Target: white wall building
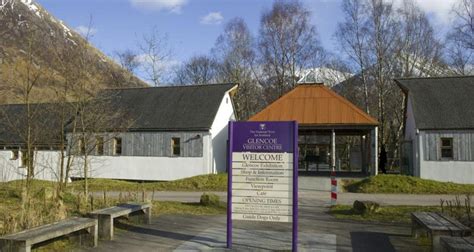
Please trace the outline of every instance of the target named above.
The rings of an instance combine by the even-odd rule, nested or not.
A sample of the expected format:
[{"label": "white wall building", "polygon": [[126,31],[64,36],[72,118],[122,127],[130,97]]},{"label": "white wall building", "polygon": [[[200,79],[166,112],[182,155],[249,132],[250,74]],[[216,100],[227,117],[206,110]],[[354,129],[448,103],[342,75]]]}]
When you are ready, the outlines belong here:
[{"label": "white wall building", "polygon": [[396,81],[406,95],[405,118],[405,135],[402,147],[402,169],[404,173],[426,179],[467,184],[474,184],[474,76],[458,77],[418,78],[398,79]]},{"label": "white wall building", "polygon": [[[90,166],[89,177],[98,178],[151,181],[172,180],[206,174],[212,174],[226,171],[227,126],[229,121],[236,119],[234,108],[230,94],[238,87],[233,84],[213,84],[209,85],[179,86],[166,87],[117,89],[106,92],[114,92],[113,106],[122,111],[128,116],[123,120],[132,120],[131,126],[124,132],[109,132],[93,133],[94,141],[87,149],[94,149],[89,155],[88,159]],[[22,151],[15,151],[21,148],[21,144],[17,142],[12,144],[11,132],[0,132],[0,163],[0,181],[6,181],[24,178],[26,171],[21,159]],[[35,178],[52,180],[57,179],[60,156],[59,151],[45,150],[37,150],[34,155],[35,169]],[[84,159],[82,155],[75,155],[71,178],[83,178],[82,166]],[[81,146],[75,146],[83,144],[70,140],[74,138],[70,133],[68,140],[70,149],[67,154],[80,153]],[[5,140],[1,137],[6,135]]]}]

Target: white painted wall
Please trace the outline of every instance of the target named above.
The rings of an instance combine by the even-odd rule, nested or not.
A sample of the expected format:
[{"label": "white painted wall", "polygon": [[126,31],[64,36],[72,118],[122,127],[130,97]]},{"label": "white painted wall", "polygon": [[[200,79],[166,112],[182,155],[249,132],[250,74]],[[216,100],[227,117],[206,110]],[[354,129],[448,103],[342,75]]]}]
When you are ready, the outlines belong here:
[{"label": "white painted wall", "polygon": [[407,102],[407,115],[405,129],[405,140],[408,141],[412,141],[412,152],[413,163],[412,161],[414,177],[415,176],[420,177],[420,170],[419,149],[421,148],[420,141],[421,136],[417,135],[417,130],[416,123],[414,115],[412,101],[412,99],[409,95]]},{"label": "white painted wall", "polygon": [[213,123],[210,131],[212,136],[212,158],[213,162],[212,169],[212,173],[222,172],[226,171],[227,140],[228,138],[228,123],[235,120],[235,112],[233,104],[231,99],[229,93],[226,93],[223,98]]},{"label": "white painted wall", "polygon": [[[203,157],[148,157],[126,156],[90,156],[89,159],[91,166],[89,177],[98,178],[120,179],[129,180],[160,181],[175,180],[199,175],[208,174],[208,168],[210,164],[208,157],[210,135],[203,135]],[[71,176],[83,178],[83,171],[78,168]],[[76,160],[78,166],[82,168],[83,160],[79,158]]]},{"label": "white painted wall", "polygon": [[405,129],[405,140],[415,140],[416,132],[416,125],[414,116],[413,111],[412,100],[410,96],[409,95],[407,102],[407,115]]},{"label": "white painted wall", "polygon": [[[131,180],[147,180],[151,181],[168,180],[174,180],[199,175],[208,174],[212,163],[209,157],[211,138],[210,134],[203,135],[203,157],[145,157],[123,156],[89,156],[90,166],[90,172],[89,177]],[[39,151],[35,153],[35,178],[45,180],[57,180],[57,174],[59,174],[59,169],[60,153],[56,151]],[[26,168],[19,167],[19,160],[10,160],[11,156],[11,151],[0,151],[0,182],[22,179],[26,176]],[[83,178],[83,174],[82,165],[84,160],[80,157],[76,157],[71,173],[71,177]]]},{"label": "white painted wall", "polygon": [[[228,132],[228,122],[235,119],[234,108],[230,97],[227,92],[222,100],[214,120],[209,134],[203,134],[203,157],[148,157],[126,156],[89,156],[90,164],[90,172],[89,177],[96,178],[124,179],[129,180],[148,180],[152,181],[163,180],[174,180],[199,175],[208,174],[226,171],[226,156]],[[36,154],[37,171],[35,175],[36,179],[56,180],[56,176],[59,165],[59,152],[53,151],[41,151]],[[11,151],[0,151],[0,181],[6,181],[25,178],[26,168],[18,168],[19,164],[19,160],[10,160],[11,155]],[[82,165],[83,161],[80,157],[76,157],[73,171],[71,173],[71,177],[83,177]]]},{"label": "white painted wall", "polygon": [[[98,178],[123,179],[130,180],[174,180],[199,175],[208,174],[212,163],[209,157],[211,138],[210,134],[203,135],[203,157],[144,157],[122,156],[89,156],[90,164],[90,173],[89,177]],[[57,180],[59,169],[60,153],[56,151],[39,151],[35,153],[35,178],[45,180]],[[20,167],[20,157],[16,160],[11,160],[11,151],[3,150],[0,153],[0,181],[4,182],[13,180],[24,179],[26,175],[26,168]],[[81,157],[76,157],[72,172],[70,177],[83,177],[83,172],[82,168],[83,160]]]},{"label": "white painted wall", "polygon": [[[57,180],[57,174],[59,174],[59,165],[60,157],[59,152],[55,151],[38,151],[34,153],[35,159],[35,178],[43,180]],[[17,160],[11,160],[11,151],[7,150],[0,150],[0,182],[4,182],[14,180],[24,179],[27,173],[26,168],[20,166],[20,162],[21,156],[19,156]]]},{"label": "white painted wall", "polygon": [[408,97],[407,104],[407,114],[405,132],[405,140],[412,141],[413,147],[413,162],[414,176],[416,176],[425,179],[430,179],[439,181],[469,184],[474,184],[474,162],[464,161],[425,161],[424,159],[423,146],[425,141],[423,131],[418,131],[416,125],[415,117],[414,117],[412,101],[411,97]]},{"label": "white painted wall", "polygon": [[[422,158],[424,153],[423,152],[423,148],[419,148],[420,175],[418,176],[424,179],[430,179],[439,181],[459,183],[466,184],[474,184],[474,161],[426,161]],[[420,146],[423,146],[423,139],[420,135]]]}]

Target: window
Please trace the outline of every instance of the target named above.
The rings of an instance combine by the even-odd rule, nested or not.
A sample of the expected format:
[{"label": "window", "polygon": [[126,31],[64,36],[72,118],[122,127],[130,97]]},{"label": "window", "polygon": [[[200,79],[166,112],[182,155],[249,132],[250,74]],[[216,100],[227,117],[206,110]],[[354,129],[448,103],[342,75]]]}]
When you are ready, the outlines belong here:
[{"label": "window", "polygon": [[26,151],[20,151],[20,158],[19,167],[27,167],[28,160],[27,153]]},{"label": "window", "polygon": [[175,156],[180,156],[180,138],[174,137],[173,137],[171,141],[171,145],[172,155]]},{"label": "window", "polygon": [[85,143],[83,139],[79,139],[78,143],[79,147],[79,151],[80,155],[85,155],[86,151]]},{"label": "window", "polygon": [[17,150],[13,150],[12,149],[11,154],[10,160],[17,160],[19,156],[19,151]]},{"label": "window", "polygon": [[96,155],[103,155],[104,153],[104,141],[103,137],[96,137]]},{"label": "window", "polygon": [[444,159],[453,159],[453,138],[441,138],[441,158]]},{"label": "window", "polygon": [[118,137],[117,137],[115,138],[114,139],[113,143],[114,151],[114,155],[121,155],[122,153],[122,139]]}]

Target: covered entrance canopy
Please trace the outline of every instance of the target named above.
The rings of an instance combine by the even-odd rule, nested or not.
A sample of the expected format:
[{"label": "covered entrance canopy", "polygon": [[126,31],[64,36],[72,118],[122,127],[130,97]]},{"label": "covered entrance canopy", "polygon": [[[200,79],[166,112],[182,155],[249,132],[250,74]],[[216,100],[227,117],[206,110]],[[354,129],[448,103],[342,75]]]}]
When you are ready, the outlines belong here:
[{"label": "covered entrance canopy", "polygon": [[326,173],[333,169],[342,172],[377,175],[377,121],[347,100],[322,84],[300,84],[258,113],[249,119],[249,121],[297,121],[299,125],[299,151],[300,173],[307,174],[317,174]]}]

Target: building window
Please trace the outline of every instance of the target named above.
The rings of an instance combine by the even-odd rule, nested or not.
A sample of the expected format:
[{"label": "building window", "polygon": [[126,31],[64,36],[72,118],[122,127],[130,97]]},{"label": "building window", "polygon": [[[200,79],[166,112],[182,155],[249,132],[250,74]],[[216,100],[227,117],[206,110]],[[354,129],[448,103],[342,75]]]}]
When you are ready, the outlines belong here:
[{"label": "building window", "polygon": [[13,150],[12,149],[11,154],[10,160],[18,160],[19,155],[19,151],[17,150]]},{"label": "building window", "polygon": [[82,139],[83,138],[79,139],[78,143],[79,147],[79,151],[80,155],[85,155],[86,151],[86,148],[84,140]]},{"label": "building window", "polygon": [[453,138],[441,138],[441,158],[444,159],[453,159]]},{"label": "building window", "polygon": [[113,143],[114,155],[121,155],[122,153],[122,139],[118,137],[116,137],[115,139],[114,137]]},{"label": "building window", "polygon": [[26,151],[20,151],[19,167],[27,167],[28,160],[27,153]]},{"label": "building window", "polygon": [[103,137],[96,137],[96,155],[103,155],[104,153],[104,141]]},{"label": "building window", "polygon": [[180,138],[174,137],[173,137],[171,141],[171,145],[172,153],[173,156],[180,156]]}]

